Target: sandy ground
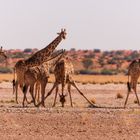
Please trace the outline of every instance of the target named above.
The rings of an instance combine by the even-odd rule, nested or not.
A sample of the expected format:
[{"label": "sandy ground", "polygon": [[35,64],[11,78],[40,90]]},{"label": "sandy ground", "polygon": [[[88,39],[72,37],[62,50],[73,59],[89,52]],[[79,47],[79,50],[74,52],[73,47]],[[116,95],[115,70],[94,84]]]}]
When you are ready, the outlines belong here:
[{"label": "sandy ground", "polygon": [[[72,95],[74,107],[72,109],[70,106],[69,96],[67,96],[67,100],[65,108],[61,108],[59,101],[57,101],[56,107],[52,108],[52,105],[54,97],[54,93],[49,97],[45,100],[46,107],[35,108],[31,103],[27,108],[22,108],[22,103],[21,105],[23,95],[22,92],[19,92],[19,104],[13,103],[14,97],[12,93],[12,87],[11,83],[0,83],[0,139],[13,140],[23,139],[28,140],[88,140],[86,139],[95,140],[140,140],[140,107],[134,103],[135,98],[134,94],[131,94],[126,108],[124,110],[123,106],[127,91],[126,85],[115,84],[99,85],[94,85],[88,84],[86,85],[78,84],[78,86],[88,99],[96,101],[96,105],[101,108],[91,108],[85,99],[74,89],[72,89]],[[117,92],[123,95],[122,99],[116,99]],[[47,85],[46,92],[52,87],[52,83]],[[140,87],[137,88],[140,89]]]}]

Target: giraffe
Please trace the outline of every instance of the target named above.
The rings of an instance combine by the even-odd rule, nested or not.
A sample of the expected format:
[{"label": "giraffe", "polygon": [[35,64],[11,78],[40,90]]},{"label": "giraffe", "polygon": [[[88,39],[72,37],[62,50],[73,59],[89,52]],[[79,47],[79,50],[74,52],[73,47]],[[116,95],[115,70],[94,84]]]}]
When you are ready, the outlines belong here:
[{"label": "giraffe", "polygon": [[49,65],[47,61],[46,63],[44,63],[40,66],[33,67],[29,68],[28,69],[24,74],[24,85],[23,90],[24,96],[23,101],[22,103],[24,108],[24,103],[26,99],[26,97],[27,91],[29,86],[30,88],[30,90],[29,90],[33,100],[34,105],[36,106],[35,100],[36,98],[36,94],[38,93],[36,93],[34,98],[34,87],[36,88],[40,88],[40,87],[37,86],[41,86],[41,93],[41,97],[42,105],[45,106],[44,101],[45,88],[48,82],[49,74]]},{"label": "giraffe", "polygon": [[[66,93],[64,96],[64,88],[66,84],[68,84],[68,88],[67,86],[68,92],[70,97],[71,107],[73,107],[71,93],[71,85],[77,89],[77,90],[80,94],[81,95],[94,107],[94,106],[86,97],[79,89],[76,84],[72,77],[73,73],[74,73],[74,69],[72,64],[70,60],[66,57],[64,56],[62,59],[57,62],[54,70],[55,80],[54,84],[52,88],[45,97],[44,99],[46,99],[50,94],[51,96],[51,94],[56,87],[55,99],[54,100],[53,107],[55,106],[56,102],[57,94],[59,89],[58,89],[59,84],[63,85],[62,86],[62,94],[58,95],[60,96],[60,101],[62,105],[63,108],[64,106],[64,104],[66,100],[65,99]],[[37,105],[39,106],[41,103],[41,102]]]},{"label": "giraffe", "polygon": [[[140,106],[140,102],[137,94],[137,89],[136,91],[138,79],[140,75],[140,59],[137,60],[133,60],[130,64],[128,68],[128,82],[127,83],[128,91],[124,105],[124,108],[126,106],[130,92],[131,92],[131,88],[132,88],[136,96],[137,101]],[[129,77],[131,77],[131,79],[129,82]]]},{"label": "giraffe", "polygon": [[[23,89],[24,81],[24,73],[29,69],[24,66],[24,61],[26,60],[19,60],[15,65],[14,69],[14,73],[13,88],[13,95],[15,92],[15,100],[17,104],[18,102],[18,87],[19,85],[21,90]],[[54,60],[58,57],[62,55],[62,54],[66,51],[62,49],[60,50],[54,51],[51,55],[50,59],[47,60],[50,61]],[[17,77],[16,81],[15,79],[15,72],[17,76]],[[26,97],[26,101],[29,103],[27,100],[27,99]]]},{"label": "giraffe", "polygon": [[25,67],[29,67],[38,66],[44,62],[47,62],[51,57],[51,55],[55,49],[59,44],[62,40],[62,39],[66,39],[66,30],[61,29],[61,32],[56,34],[58,34],[58,38],[57,36],[49,45],[37,52],[29,58],[25,60]]},{"label": "giraffe", "polygon": [[[17,101],[17,92],[15,87],[14,89],[15,85],[17,88],[18,82],[19,81],[15,81],[15,71],[16,73],[18,68],[19,69],[19,73],[18,71],[19,77],[21,76],[22,77],[22,81],[25,81],[23,80],[24,72],[29,68],[27,67],[31,67],[38,66],[44,62],[46,62],[50,60],[51,59],[51,55],[55,49],[59,44],[62,40],[62,39],[66,39],[66,29],[61,29],[61,32],[56,34],[58,34],[58,35],[51,43],[44,48],[40,50],[27,59],[25,60],[20,60],[20,62],[17,62],[19,63],[15,65],[14,70],[13,88],[13,92],[16,91],[16,103]],[[24,87],[23,86],[20,82],[20,87]],[[23,69],[20,68],[22,67]]]},{"label": "giraffe", "polygon": [[[46,70],[50,71],[56,64],[63,56],[65,52],[64,50],[63,53],[54,58],[49,61],[48,61],[47,65],[48,63],[47,67],[49,69],[46,69],[46,67],[44,67],[46,72],[48,71]],[[40,95],[40,88],[41,84],[40,86],[40,81],[37,81],[35,84],[35,100],[36,98],[38,103],[39,103]],[[58,51],[57,52],[58,54]],[[52,55],[53,55],[53,54],[52,53]]]},{"label": "giraffe", "polygon": [[35,90],[35,99],[39,104],[40,98],[40,86],[41,86],[39,81],[38,80],[35,84],[35,88],[34,86]]},{"label": "giraffe", "polygon": [[5,57],[6,63],[6,67],[7,65],[7,58],[8,58],[6,54],[3,50],[3,47],[1,45],[0,52],[0,57],[1,55],[4,59]]},{"label": "giraffe", "polygon": [[[27,69],[24,65],[24,60],[19,60],[15,65],[13,71],[14,69],[14,73],[13,86],[13,95],[15,92],[15,100],[17,104],[18,102],[18,88],[19,86],[21,90],[22,90],[24,82],[24,74]],[[16,81],[15,78],[15,74],[16,76]]]},{"label": "giraffe", "polygon": [[[49,71],[50,67],[51,67],[56,64],[57,61],[59,61],[65,52],[64,50],[62,54],[61,54],[49,61],[45,62],[40,66],[33,67],[29,68],[28,69],[24,74],[24,82],[25,84],[23,88],[24,97],[23,100],[23,106],[24,108],[24,103],[26,99],[26,97],[27,91],[29,86],[30,88],[30,93],[32,97],[34,105],[36,106],[35,101],[37,94],[38,96],[38,101],[39,103],[39,98],[40,86],[41,88],[41,100],[42,106],[46,107],[45,106],[44,99],[45,92],[45,88],[48,82],[49,75]],[[35,88],[35,97],[33,97],[34,93],[34,86]],[[54,53],[58,54],[58,52],[61,52],[59,51]]]}]

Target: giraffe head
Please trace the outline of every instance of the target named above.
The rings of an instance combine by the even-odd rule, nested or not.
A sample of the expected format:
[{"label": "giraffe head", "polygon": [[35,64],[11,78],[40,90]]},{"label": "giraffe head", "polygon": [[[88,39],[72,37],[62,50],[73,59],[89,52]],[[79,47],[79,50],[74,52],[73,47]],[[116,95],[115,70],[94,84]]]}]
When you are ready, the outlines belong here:
[{"label": "giraffe head", "polygon": [[66,34],[67,36],[66,29],[61,29],[61,32],[59,33],[57,33],[62,39],[66,39]]},{"label": "giraffe head", "polygon": [[62,103],[62,106],[63,108],[66,101],[65,96],[66,98],[67,94],[63,95],[65,94],[60,95],[62,94],[59,94],[61,105]]}]

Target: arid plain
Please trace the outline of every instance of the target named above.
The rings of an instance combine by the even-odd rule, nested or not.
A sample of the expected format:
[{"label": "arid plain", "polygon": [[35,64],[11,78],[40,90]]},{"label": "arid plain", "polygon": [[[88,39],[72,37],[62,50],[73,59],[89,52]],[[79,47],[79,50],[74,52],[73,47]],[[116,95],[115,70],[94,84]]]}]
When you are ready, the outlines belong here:
[{"label": "arid plain", "polygon": [[[52,108],[52,105],[54,97],[54,93],[47,98],[45,102],[46,106],[45,108],[42,107],[36,108],[31,104],[24,108],[22,108],[22,99],[23,95],[21,91],[19,93],[19,105],[14,102],[15,97],[12,93],[12,83],[11,83],[13,75],[9,74],[10,75],[4,74],[6,75],[0,75],[0,115],[0,131],[1,139],[27,139],[31,140],[38,139],[61,140],[83,140],[87,139],[94,140],[108,140],[112,139],[117,140],[129,140],[139,140],[140,136],[140,107],[135,103],[135,95],[131,94],[126,108],[124,109],[123,107],[126,96],[127,90],[126,84],[127,80],[127,76],[75,76],[74,78],[77,82],[77,84],[80,89],[85,95],[89,99],[94,102],[98,107],[93,109],[82,96],[72,87],[72,96],[74,107],[70,107],[70,103],[69,96],[67,96],[66,106],[63,108],[61,107],[58,98],[57,101],[56,107]],[[46,89],[46,93],[52,87],[52,83],[48,83]],[[140,91],[140,87],[138,84],[138,94]],[[51,77],[50,82],[53,82],[53,77]],[[121,98],[116,97],[120,93]],[[31,99],[30,95],[28,93],[28,98]]]}]

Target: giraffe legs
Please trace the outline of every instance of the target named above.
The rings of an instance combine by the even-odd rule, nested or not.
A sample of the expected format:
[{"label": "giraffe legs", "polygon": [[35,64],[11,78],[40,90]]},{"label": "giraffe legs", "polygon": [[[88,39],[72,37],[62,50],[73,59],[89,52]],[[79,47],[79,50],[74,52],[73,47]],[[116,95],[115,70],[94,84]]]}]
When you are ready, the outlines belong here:
[{"label": "giraffe legs", "polygon": [[77,86],[74,81],[70,81],[71,85],[76,88],[79,93],[86,99],[88,103],[92,105],[93,107],[97,107],[94,105],[93,105],[91,101],[87,99],[87,97],[81,92]]},{"label": "giraffe legs", "polygon": [[15,84],[15,100],[18,105],[18,81],[16,81]]},{"label": "giraffe legs", "polygon": [[[23,93],[24,95],[22,105],[23,103],[23,108],[25,105],[25,99],[27,101],[27,96],[26,96],[28,89],[29,85],[24,85]],[[30,88],[30,92],[32,99],[33,100],[29,103],[33,102],[35,107],[36,105],[34,95],[33,96],[34,90],[34,85],[31,85]],[[29,102],[27,102],[27,103],[28,103]]]},{"label": "giraffe legs", "polygon": [[[15,100],[18,105],[18,90],[19,84],[17,80],[15,83],[15,85],[13,93],[15,93]],[[25,94],[25,99],[28,104],[30,103],[27,99],[26,95]],[[20,89],[22,90],[22,85],[20,85]],[[28,88],[27,87],[27,89],[28,89]]]},{"label": "giraffe legs", "polygon": [[73,107],[71,94],[71,85],[72,84],[68,83],[68,90],[70,98],[71,107]]},{"label": "giraffe legs", "polygon": [[[130,85],[132,88],[135,94],[137,101],[137,102],[140,106],[140,102],[138,97],[136,88],[137,86],[137,80],[132,80],[130,84]],[[125,107],[127,103],[130,92],[131,91],[128,91],[127,96],[125,101],[124,106]]]},{"label": "giraffe legs", "polygon": [[42,106],[45,107],[44,97],[45,95],[45,88],[47,83],[46,79],[45,81],[41,82],[41,98]]},{"label": "giraffe legs", "polygon": [[34,84],[30,86],[30,92],[34,106],[36,106],[34,94]]},{"label": "giraffe legs", "polygon": [[26,94],[27,94],[28,86],[26,84],[24,87],[23,95],[24,93],[23,99],[23,101],[22,104],[24,108],[25,106]]},{"label": "giraffe legs", "polygon": [[[46,98],[51,95],[53,91],[58,85],[59,84],[55,82],[52,88],[44,98],[44,102]],[[39,106],[42,104],[42,100],[41,102],[36,105]]]},{"label": "giraffe legs", "polygon": [[35,99],[39,104],[40,94],[40,83],[36,82],[35,89]]},{"label": "giraffe legs", "polygon": [[56,89],[56,91],[55,95],[54,102],[52,107],[55,107],[56,101],[57,96],[59,88],[57,84]]},{"label": "giraffe legs", "polygon": [[130,92],[131,91],[128,91],[126,99],[124,105],[124,109],[127,103]]},{"label": "giraffe legs", "polygon": [[65,99],[64,91],[65,83],[63,81],[62,86],[62,95],[58,95],[60,96],[60,101],[62,105],[62,107],[64,107]]},{"label": "giraffe legs", "polygon": [[135,84],[134,91],[135,95],[136,95],[137,102],[140,106],[140,102],[136,91],[136,86]]}]

